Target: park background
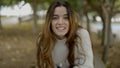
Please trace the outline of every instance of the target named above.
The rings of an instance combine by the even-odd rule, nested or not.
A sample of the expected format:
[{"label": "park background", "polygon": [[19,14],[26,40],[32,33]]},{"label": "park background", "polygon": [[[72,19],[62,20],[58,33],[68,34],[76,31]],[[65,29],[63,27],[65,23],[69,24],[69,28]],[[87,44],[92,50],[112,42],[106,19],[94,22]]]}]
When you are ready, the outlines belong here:
[{"label": "park background", "polygon": [[[0,0],[0,68],[36,68],[36,39],[44,24],[45,16],[47,10],[49,6],[54,0]],[[82,26],[88,30],[90,34],[94,54],[94,58],[95,68],[120,68],[120,22],[120,0],[65,0],[68,1],[72,6],[74,10],[78,13],[81,26]]]}]

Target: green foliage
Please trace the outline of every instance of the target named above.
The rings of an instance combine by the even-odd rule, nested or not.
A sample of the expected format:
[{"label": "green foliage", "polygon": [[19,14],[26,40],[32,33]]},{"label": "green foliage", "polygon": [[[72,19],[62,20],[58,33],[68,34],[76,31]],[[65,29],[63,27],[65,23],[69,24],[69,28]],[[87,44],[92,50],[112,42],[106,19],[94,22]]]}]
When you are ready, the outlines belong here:
[{"label": "green foliage", "polygon": [[21,1],[19,0],[0,0],[0,6],[11,6],[19,3]]},{"label": "green foliage", "polygon": [[72,8],[76,10],[75,11],[79,12],[80,11],[83,9],[83,0],[65,0],[67,1],[71,4]]},{"label": "green foliage", "polygon": [[116,0],[115,5],[115,9],[116,9],[120,10],[120,0]]},{"label": "green foliage", "polygon": [[90,0],[90,2],[88,3],[90,3],[97,6],[100,5],[101,5],[100,0]]}]

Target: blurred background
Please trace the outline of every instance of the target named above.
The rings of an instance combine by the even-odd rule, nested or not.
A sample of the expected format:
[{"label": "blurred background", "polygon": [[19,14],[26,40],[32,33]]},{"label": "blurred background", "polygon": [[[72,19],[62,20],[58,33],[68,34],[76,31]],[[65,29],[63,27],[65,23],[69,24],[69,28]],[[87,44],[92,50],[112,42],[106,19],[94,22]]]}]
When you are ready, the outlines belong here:
[{"label": "blurred background", "polygon": [[[36,39],[44,24],[44,23],[46,12],[49,6],[54,0],[0,0],[0,68],[36,68]],[[78,13],[79,17],[80,24],[89,31],[92,43],[92,45],[94,53],[94,60],[95,68],[120,68],[120,22],[120,0],[65,0],[67,1],[71,4],[74,10]]]}]

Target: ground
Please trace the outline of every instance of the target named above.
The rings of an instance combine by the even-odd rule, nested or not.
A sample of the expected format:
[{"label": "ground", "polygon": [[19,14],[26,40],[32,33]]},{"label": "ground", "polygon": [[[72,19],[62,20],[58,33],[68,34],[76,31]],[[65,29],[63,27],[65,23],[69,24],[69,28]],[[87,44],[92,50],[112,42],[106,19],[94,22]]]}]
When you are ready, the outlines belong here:
[{"label": "ground", "polygon": [[[35,68],[36,56],[36,39],[38,35],[38,33],[33,33],[32,26],[28,24],[23,24],[25,25],[19,24],[20,25],[16,24],[18,25],[14,25],[7,27],[9,26],[4,27],[1,31],[0,29],[0,68]],[[115,45],[110,48],[109,49],[107,65],[108,68],[120,68],[120,63],[119,59],[120,55],[120,49],[119,42],[117,42],[112,45]],[[92,33],[91,37],[93,44],[93,48],[94,52],[97,52],[101,58],[101,54],[102,52],[103,46],[100,45],[100,41],[96,34],[94,33]]]},{"label": "ground", "polygon": [[32,30],[27,27],[26,26],[24,30],[22,29],[23,27],[21,29],[21,26],[14,26],[16,27],[9,26],[11,27],[4,28],[4,29],[0,31],[0,68],[33,68],[34,64],[35,64],[36,50],[36,44],[35,42],[37,35],[35,35],[32,31]]},{"label": "ground", "polygon": [[[113,38],[111,42],[112,42],[108,50],[107,54],[107,58],[106,67],[109,68],[120,68],[120,60],[119,62],[120,58],[120,40],[115,38]],[[99,36],[97,34],[93,33],[92,32],[91,37],[93,45],[93,49],[94,53],[97,53],[100,58],[102,58],[103,48],[104,48],[102,44],[101,46],[101,40]]]}]

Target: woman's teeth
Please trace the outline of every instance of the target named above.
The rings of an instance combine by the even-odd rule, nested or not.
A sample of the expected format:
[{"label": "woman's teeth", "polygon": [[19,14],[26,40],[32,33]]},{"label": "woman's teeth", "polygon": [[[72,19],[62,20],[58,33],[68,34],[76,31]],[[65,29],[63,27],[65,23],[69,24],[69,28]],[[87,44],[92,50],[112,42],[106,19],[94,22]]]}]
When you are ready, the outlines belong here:
[{"label": "woman's teeth", "polygon": [[57,27],[58,30],[64,30],[66,28],[62,27]]}]

